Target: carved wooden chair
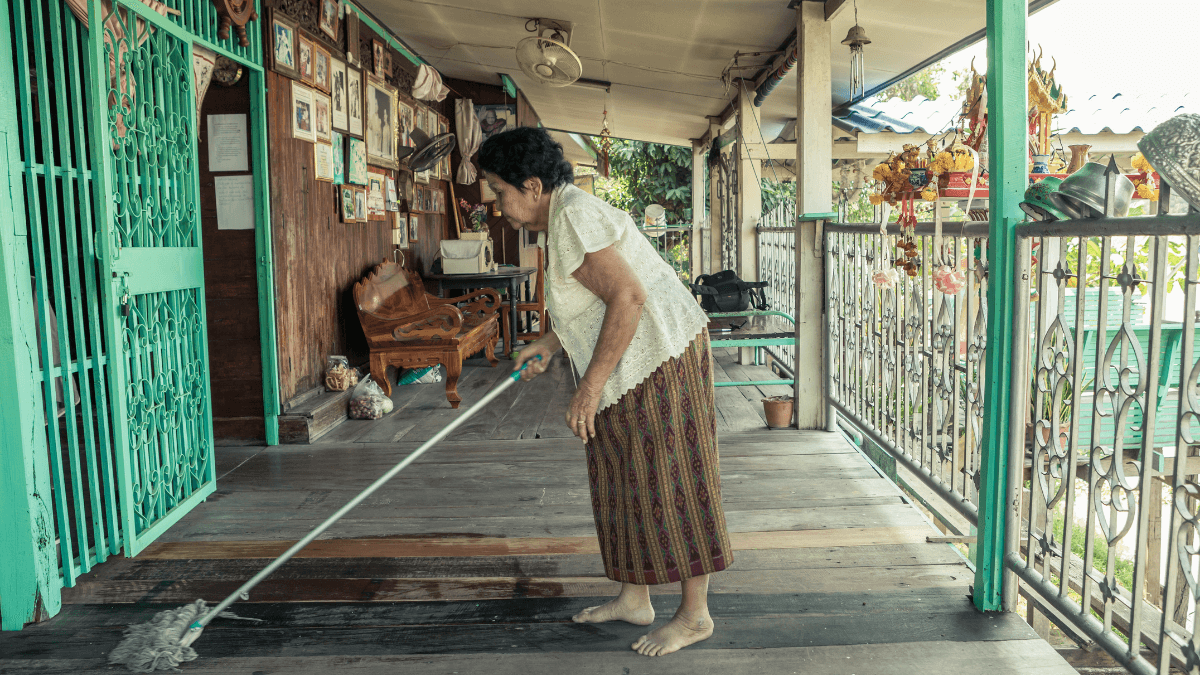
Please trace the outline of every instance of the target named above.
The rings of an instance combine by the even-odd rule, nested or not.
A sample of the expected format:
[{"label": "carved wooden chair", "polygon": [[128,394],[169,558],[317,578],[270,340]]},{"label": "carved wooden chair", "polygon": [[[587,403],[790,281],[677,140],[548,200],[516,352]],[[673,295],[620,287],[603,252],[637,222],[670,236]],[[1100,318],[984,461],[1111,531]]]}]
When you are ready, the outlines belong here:
[{"label": "carved wooden chair", "polygon": [[[528,302],[518,302],[516,308],[518,313],[535,312],[538,316],[537,330],[532,330],[532,322],[527,327],[528,331],[518,333],[516,337],[520,340],[530,340],[542,337],[548,329],[548,317],[545,307],[545,297],[544,278],[545,274],[544,257],[544,251],[539,247],[536,252],[537,267],[534,299]],[[500,312],[502,325],[502,335],[504,342],[504,354],[510,354],[514,346],[509,344],[510,340],[510,311],[504,310]]]},{"label": "carved wooden chair", "polygon": [[427,293],[419,274],[386,260],[354,286],[354,297],[360,321],[369,345],[371,376],[390,397],[391,386],[387,376],[387,366],[414,368],[443,364],[446,368],[446,394],[452,408],[458,408],[461,401],[457,388],[464,358],[482,350],[493,367],[499,364],[494,352],[499,330],[498,308],[502,307],[499,295],[494,289],[482,289],[466,295],[442,299]]}]

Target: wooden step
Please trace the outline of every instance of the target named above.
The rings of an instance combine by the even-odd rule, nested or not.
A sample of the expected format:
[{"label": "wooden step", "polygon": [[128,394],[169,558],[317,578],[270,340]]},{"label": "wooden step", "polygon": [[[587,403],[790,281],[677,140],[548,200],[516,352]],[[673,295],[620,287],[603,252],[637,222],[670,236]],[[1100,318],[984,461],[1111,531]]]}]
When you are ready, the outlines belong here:
[{"label": "wooden step", "polygon": [[307,396],[298,405],[279,416],[279,435],[281,444],[309,444],[325,434],[347,419],[348,407],[351,391],[326,391],[322,386],[315,395]]}]

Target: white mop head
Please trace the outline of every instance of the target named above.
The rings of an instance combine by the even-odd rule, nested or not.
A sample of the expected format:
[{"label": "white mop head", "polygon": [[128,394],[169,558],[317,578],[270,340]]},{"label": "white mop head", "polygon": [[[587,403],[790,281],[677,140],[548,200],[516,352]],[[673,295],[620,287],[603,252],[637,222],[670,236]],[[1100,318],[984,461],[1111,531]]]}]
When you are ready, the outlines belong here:
[{"label": "white mop head", "polygon": [[205,603],[202,599],[192,604],[158,613],[151,622],[128,627],[124,633],[125,637],[109,654],[109,663],[126,665],[131,671],[147,673],[157,670],[176,670],[180,663],[197,659],[197,652],[189,645],[185,645],[182,638],[192,623],[204,613]]}]

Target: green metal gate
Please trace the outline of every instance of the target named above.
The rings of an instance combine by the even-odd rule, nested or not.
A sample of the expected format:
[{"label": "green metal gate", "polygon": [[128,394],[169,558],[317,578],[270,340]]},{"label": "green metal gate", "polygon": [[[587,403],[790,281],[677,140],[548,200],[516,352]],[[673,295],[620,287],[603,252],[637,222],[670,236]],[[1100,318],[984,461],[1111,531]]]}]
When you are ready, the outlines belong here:
[{"label": "green metal gate", "polygon": [[192,36],[135,0],[112,0],[112,11],[100,18],[100,3],[90,2],[91,19],[88,45],[92,63],[101,65],[102,76],[90,78],[92,99],[93,137],[98,140],[97,187],[108,199],[97,200],[99,252],[106,287],[102,297],[102,317],[114,339],[110,378],[114,416],[113,424],[126,555],[133,556],[215,489],[212,418],[208,369],[196,134],[197,124],[193,77]]}]

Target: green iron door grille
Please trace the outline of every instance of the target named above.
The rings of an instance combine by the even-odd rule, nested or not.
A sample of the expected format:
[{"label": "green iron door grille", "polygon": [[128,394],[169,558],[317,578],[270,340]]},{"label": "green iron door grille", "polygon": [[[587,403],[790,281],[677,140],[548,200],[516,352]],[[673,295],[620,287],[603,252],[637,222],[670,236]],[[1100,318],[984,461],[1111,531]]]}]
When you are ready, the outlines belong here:
[{"label": "green iron door grille", "polygon": [[215,475],[199,208],[195,105],[190,34],[134,0],[114,0],[104,15],[99,2],[91,1],[89,25],[103,27],[89,32],[89,52],[106,76],[92,79],[97,144],[98,226],[102,234],[101,258],[106,282],[102,312],[116,351],[109,371],[114,411],[114,433],[126,556],[135,555],[215,489]]}]

